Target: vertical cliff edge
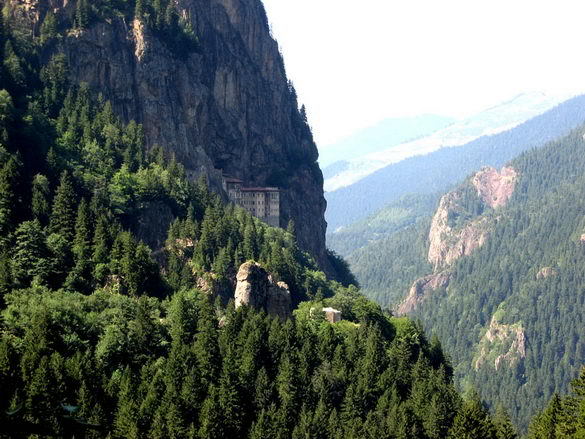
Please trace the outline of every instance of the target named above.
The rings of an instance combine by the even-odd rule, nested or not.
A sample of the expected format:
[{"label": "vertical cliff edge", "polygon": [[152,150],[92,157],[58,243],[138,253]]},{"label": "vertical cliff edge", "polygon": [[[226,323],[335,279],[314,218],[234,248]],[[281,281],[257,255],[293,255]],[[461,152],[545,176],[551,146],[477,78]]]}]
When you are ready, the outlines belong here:
[{"label": "vertical cliff edge", "polygon": [[[111,101],[115,111],[126,121],[134,120],[143,124],[148,148],[159,145],[184,165],[189,175],[195,178],[205,174],[213,187],[220,192],[222,172],[256,186],[276,186],[281,188],[281,226],[285,226],[290,219],[294,220],[300,246],[311,253],[325,270],[331,271],[326,255],[323,184],[322,174],[317,163],[318,154],[309,126],[299,111],[295,92],[286,76],[283,60],[277,44],[271,35],[265,11],[261,0],[174,0],[173,4],[180,19],[189,24],[198,40],[197,49],[178,53],[139,19],[131,19],[121,14],[108,19],[93,20],[87,28],[62,31],[60,38],[46,47],[42,56],[48,59],[53,53],[62,52],[68,59],[72,83],[85,83]],[[46,14],[51,10],[62,22],[75,20],[77,2],[69,0],[10,0],[11,19],[38,36]]]}]

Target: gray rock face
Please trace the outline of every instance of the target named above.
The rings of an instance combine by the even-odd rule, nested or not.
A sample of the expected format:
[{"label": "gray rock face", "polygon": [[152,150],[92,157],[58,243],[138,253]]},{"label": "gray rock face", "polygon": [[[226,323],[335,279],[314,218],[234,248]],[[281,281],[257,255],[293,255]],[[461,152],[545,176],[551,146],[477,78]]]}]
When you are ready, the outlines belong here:
[{"label": "gray rock face", "polygon": [[272,278],[262,266],[253,262],[246,262],[240,266],[236,277],[237,281],[235,292],[235,305],[236,309],[244,305],[263,310],[270,314],[285,318],[291,315],[292,305],[291,297],[288,285],[283,282],[275,283]]},{"label": "gray rock face", "polygon": [[[281,188],[281,226],[285,226],[291,218],[295,221],[300,246],[311,253],[325,270],[330,268],[326,259],[323,180],[317,161],[318,153],[308,126],[299,113],[296,95],[286,77],[284,64],[277,45],[271,36],[262,0],[175,0],[180,15],[188,19],[200,42],[200,50],[181,57],[174,54],[139,21],[127,22],[121,18],[98,23],[83,32],[70,32],[52,50],[65,52],[70,65],[71,78],[75,83],[86,82],[112,102],[115,111],[126,121],[134,120],[143,124],[148,148],[159,144],[184,164],[190,176],[206,175],[213,188],[221,192],[221,171],[254,186],[277,186]],[[32,31],[38,33],[39,25],[49,7],[61,14],[72,14],[76,3],[66,0],[10,0],[19,7],[19,20],[29,20]]]}]

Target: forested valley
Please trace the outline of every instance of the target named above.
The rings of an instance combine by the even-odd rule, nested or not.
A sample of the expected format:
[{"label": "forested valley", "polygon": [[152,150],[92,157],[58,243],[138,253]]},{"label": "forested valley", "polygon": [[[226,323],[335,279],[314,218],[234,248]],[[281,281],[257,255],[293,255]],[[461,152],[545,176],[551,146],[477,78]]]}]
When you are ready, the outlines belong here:
[{"label": "forested valley", "polygon": [[582,236],[585,231],[583,195],[584,146],[583,127],[564,138],[525,153],[508,164],[518,175],[513,194],[505,206],[492,208],[481,199],[472,184],[475,174],[452,192],[459,208],[449,212],[451,242],[455,244],[461,231],[477,230],[478,235],[469,243],[478,247],[451,263],[436,268],[429,259],[431,218],[424,219],[356,252],[350,260],[367,295],[383,306],[397,310],[402,300],[414,292],[417,280],[440,273],[448,278],[447,284],[430,288],[409,315],[420,320],[426,329],[439,336],[452,356],[456,379],[461,386],[478,388],[492,407],[502,404],[509,410],[516,424],[525,430],[534,414],[547,404],[555,393],[562,395],[569,391],[569,383],[576,377],[585,360],[585,343],[582,336],[584,296],[583,272],[585,253]]}]

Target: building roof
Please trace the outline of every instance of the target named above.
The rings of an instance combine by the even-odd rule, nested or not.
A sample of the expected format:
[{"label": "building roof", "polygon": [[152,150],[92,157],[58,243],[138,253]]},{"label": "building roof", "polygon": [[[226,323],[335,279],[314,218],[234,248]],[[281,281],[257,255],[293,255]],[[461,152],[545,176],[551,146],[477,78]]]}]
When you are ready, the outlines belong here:
[{"label": "building roof", "polygon": [[239,179],[230,177],[224,177],[224,181],[227,183],[243,183],[243,181]]},{"label": "building roof", "polygon": [[323,313],[324,312],[340,313],[342,312],[331,307],[326,307],[328,308],[322,308]]},{"label": "building roof", "polygon": [[273,187],[244,187],[240,189],[243,192],[280,192],[279,188]]}]

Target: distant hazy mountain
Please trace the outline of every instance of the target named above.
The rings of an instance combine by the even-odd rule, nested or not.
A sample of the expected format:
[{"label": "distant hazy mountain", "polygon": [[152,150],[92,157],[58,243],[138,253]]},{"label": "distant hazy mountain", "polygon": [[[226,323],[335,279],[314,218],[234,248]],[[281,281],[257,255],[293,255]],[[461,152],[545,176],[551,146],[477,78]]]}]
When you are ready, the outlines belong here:
[{"label": "distant hazy mountain", "polygon": [[391,164],[399,162],[413,156],[423,155],[445,147],[461,146],[483,136],[492,135],[506,131],[534,117],[543,113],[568,98],[568,96],[552,96],[542,93],[520,94],[511,100],[488,109],[476,115],[454,123],[426,137],[415,139],[411,137],[406,143],[396,144],[381,150],[379,142],[374,149],[366,145],[369,136],[364,136],[360,145],[361,155],[347,160],[342,167],[338,166],[333,173],[325,169],[325,190],[329,192],[351,185],[378,170]]},{"label": "distant hazy mountain", "polygon": [[334,144],[320,148],[319,162],[325,173],[329,171],[329,167],[339,162],[345,162],[372,153],[378,152],[392,147],[396,145],[429,135],[455,122],[454,118],[427,114],[413,117],[386,119],[371,127],[362,130]]},{"label": "distant hazy mountain", "polygon": [[[442,148],[430,154],[409,158],[383,168],[352,185],[326,194],[328,205],[326,216],[330,233],[334,233],[339,227],[348,225],[370,215],[407,194],[430,194],[445,190],[478,169],[486,165],[499,167],[529,148],[541,146],[550,141],[565,135],[571,130],[585,121],[585,96],[581,96],[569,100],[507,131],[494,135],[484,136],[462,146],[454,148]],[[499,106],[503,111],[511,107]],[[473,131],[470,121],[468,133]],[[494,112],[493,117],[498,118]]]}]

